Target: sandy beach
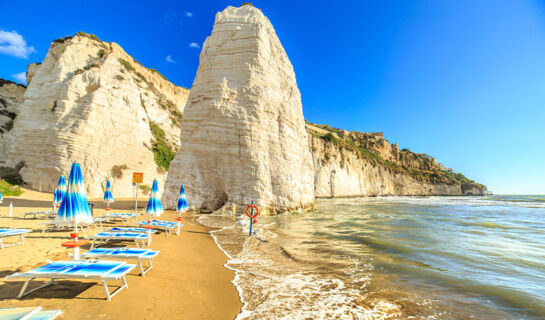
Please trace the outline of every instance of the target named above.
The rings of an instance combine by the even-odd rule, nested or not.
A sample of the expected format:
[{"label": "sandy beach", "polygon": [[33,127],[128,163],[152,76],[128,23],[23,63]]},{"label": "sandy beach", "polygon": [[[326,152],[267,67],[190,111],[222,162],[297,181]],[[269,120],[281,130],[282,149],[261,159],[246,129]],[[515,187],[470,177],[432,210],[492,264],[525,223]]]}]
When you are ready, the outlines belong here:
[{"label": "sandy beach", "polygon": [[[234,276],[233,272],[224,268],[226,257],[218,248],[209,233],[211,229],[196,222],[196,216],[185,215],[181,236],[166,237],[164,233],[155,234],[150,248],[161,252],[154,260],[154,268],[143,279],[135,269],[127,276],[128,288],[122,291],[110,301],[104,300],[103,288],[94,281],[81,281],[59,280],[51,287],[40,290],[27,296],[21,300],[15,298],[24,282],[17,280],[6,281],[3,277],[16,272],[23,272],[45,264],[47,260],[68,260],[69,250],[60,246],[62,242],[70,240],[69,232],[41,232],[42,226],[38,223],[48,221],[44,218],[30,219],[23,219],[23,212],[42,210],[51,210],[52,194],[26,190],[20,197],[5,197],[4,203],[0,205],[0,228],[26,228],[34,230],[25,236],[25,244],[6,248],[0,251],[0,308],[13,307],[40,306],[46,309],[62,309],[61,319],[233,319],[240,311],[242,305],[235,288],[231,282]],[[113,205],[114,211],[130,211],[131,201],[118,201]],[[89,200],[97,205],[94,210],[94,216],[105,214],[104,205],[101,200]],[[174,221],[176,212],[166,212],[160,219]],[[13,216],[8,218],[9,204],[13,200]],[[100,232],[101,228],[93,228],[84,235],[89,235]],[[37,279],[32,288],[46,281]],[[104,224],[105,228],[122,224]],[[143,208],[145,200],[138,205]]]}]

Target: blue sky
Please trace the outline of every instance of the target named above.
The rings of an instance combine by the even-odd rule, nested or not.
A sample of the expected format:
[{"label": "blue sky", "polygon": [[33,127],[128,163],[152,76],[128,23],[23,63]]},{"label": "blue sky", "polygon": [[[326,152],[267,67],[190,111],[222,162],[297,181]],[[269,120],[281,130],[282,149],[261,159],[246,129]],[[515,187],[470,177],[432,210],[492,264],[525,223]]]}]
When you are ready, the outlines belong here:
[{"label": "blue sky", "polygon": [[[416,152],[427,152],[446,165],[487,186],[496,193],[523,193],[545,194],[545,2],[525,0],[376,1],[252,1],[271,21],[293,64],[302,96],[305,119],[309,121],[357,131],[384,131],[386,138]],[[241,1],[60,1],[0,1],[0,37],[15,42],[14,47],[7,49],[0,45],[0,78],[13,80],[32,62],[42,61],[52,40],[81,31],[95,34],[102,40],[116,42],[145,66],[156,68],[177,85],[190,87],[197,69],[200,47],[211,31],[216,13],[229,5],[239,5]]]}]

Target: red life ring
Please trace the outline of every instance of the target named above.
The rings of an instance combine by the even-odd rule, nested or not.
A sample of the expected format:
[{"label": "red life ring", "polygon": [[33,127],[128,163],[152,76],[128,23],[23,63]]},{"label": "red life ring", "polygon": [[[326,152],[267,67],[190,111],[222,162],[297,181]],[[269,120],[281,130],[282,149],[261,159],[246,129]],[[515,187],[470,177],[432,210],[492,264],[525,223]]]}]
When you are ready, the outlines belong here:
[{"label": "red life ring", "polygon": [[[246,215],[251,218],[255,218],[257,217],[259,213],[258,208],[256,205],[252,204],[248,206],[246,210]],[[255,215],[250,215],[250,213],[249,213],[251,208],[255,208]]]}]

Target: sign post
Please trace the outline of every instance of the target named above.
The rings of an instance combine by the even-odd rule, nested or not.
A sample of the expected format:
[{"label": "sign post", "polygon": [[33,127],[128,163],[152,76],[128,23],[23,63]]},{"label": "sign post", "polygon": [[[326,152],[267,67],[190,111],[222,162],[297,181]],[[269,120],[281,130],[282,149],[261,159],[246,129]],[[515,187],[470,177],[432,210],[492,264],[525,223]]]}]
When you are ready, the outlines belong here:
[{"label": "sign post", "polygon": [[143,173],[135,172],[134,171],[133,176],[132,183],[134,184],[136,189],[135,200],[135,214],[139,214],[137,212],[138,202],[137,204],[138,198],[138,194],[139,184],[143,183]]},{"label": "sign post", "polygon": [[[250,218],[250,222],[249,235],[250,237],[252,234],[252,229],[253,223],[257,223],[257,219],[256,218],[259,214],[258,207],[254,204],[253,200],[250,205],[247,207],[246,211],[246,215]],[[254,208],[255,210],[255,215],[254,212]]]}]

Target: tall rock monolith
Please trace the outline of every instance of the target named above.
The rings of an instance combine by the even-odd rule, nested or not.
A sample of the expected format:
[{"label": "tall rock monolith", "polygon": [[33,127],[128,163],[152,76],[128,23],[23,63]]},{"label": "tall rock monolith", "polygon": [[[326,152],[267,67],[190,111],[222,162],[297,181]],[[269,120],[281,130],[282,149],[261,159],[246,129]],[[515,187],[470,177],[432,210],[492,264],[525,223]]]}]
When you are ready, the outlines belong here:
[{"label": "tall rock monolith", "polygon": [[201,51],[199,67],[185,108],[181,139],[181,149],[171,164],[163,197],[163,203],[170,208],[175,207],[180,184],[184,184],[191,209],[204,212],[218,212],[242,213],[252,201],[258,205],[262,214],[272,214],[287,211],[315,208],[313,165],[303,116],[301,99],[292,65],[271,24],[260,10],[249,5],[237,8],[229,7],[217,14],[211,35],[206,40]]}]

